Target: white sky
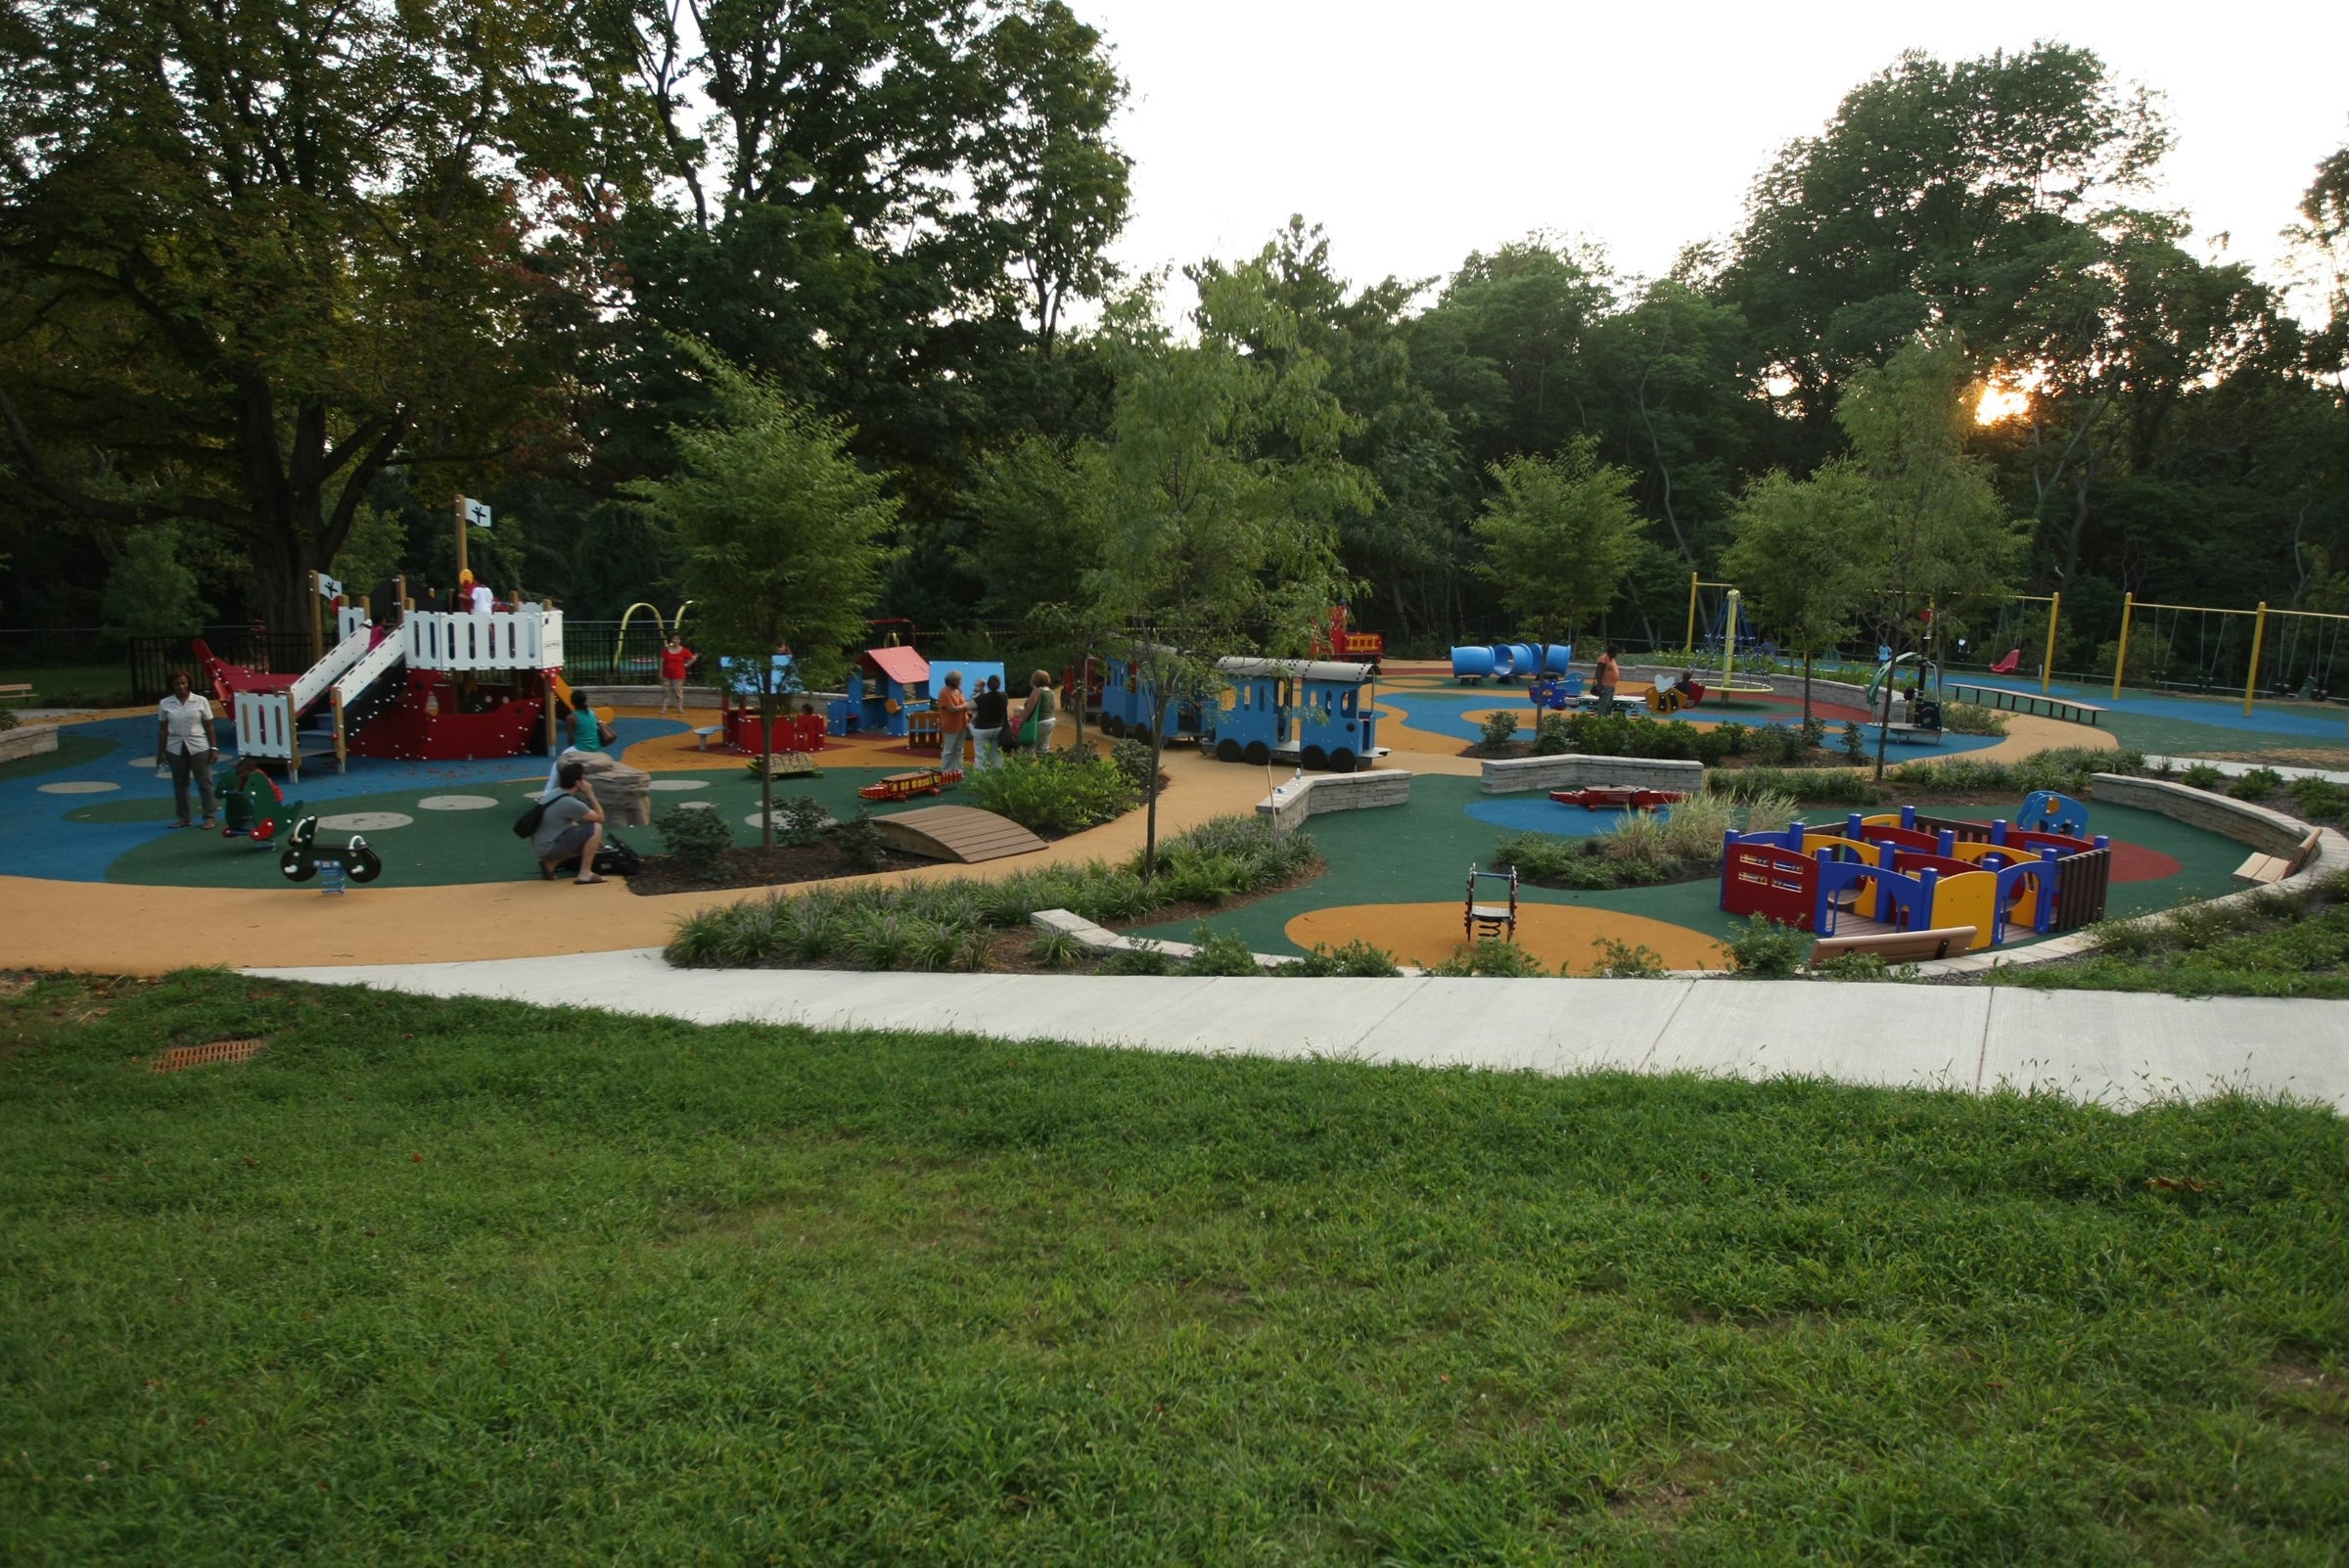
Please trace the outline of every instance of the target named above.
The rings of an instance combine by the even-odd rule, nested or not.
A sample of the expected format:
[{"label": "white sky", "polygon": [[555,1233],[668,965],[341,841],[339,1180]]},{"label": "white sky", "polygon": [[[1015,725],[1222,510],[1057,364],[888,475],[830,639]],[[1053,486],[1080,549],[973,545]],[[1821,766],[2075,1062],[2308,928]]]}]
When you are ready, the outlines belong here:
[{"label": "white sky", "polygon": [[1602,242],[1622,272],[1661,273],[1684,243],[1732,233],[1752,179],[1789,139],[1819,131],[1846,91],[1914,47],[1948,60],[2024,48],[2042,37],[2094,48],[2116,75],[2161,93],[2175,144],[2153,201],[2192,213],[2201,250],[2227,231],[2233,254],[2280,283],[2281,238],[2319,160],[2349,139],[2349,0],[2256,0],[2226,6],[2083,0],[1968,11],[1827,0],[1784,4],[1569,5],[1523,0],[1070,0],[1109,39],[1133,97],[1116,135],[1136,161],[1132,220],[1114,253],[1130,270],[1253,252],[1294,211],[1326,227],[1337,271],[1355,281],[1449,274],[1465,255],[1541,229]]}]

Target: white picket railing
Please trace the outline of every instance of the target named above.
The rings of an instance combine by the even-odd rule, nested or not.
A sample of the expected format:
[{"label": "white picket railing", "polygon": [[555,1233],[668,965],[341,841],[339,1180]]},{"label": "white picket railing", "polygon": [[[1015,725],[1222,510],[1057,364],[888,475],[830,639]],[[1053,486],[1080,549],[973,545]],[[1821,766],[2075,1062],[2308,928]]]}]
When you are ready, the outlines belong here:
[{"label": "white picket railing", "polygon": [[235,692],[234,711],[238,755],[289,761],[295,760],[293,707],[286,692]]},{"label": "white picket railing", "polygon": [[400,640],[410,665],[420,669],[449,671],[558,669],[562,663],[561,613],[530,608],[482,614],[412,612],[403,621]]}]

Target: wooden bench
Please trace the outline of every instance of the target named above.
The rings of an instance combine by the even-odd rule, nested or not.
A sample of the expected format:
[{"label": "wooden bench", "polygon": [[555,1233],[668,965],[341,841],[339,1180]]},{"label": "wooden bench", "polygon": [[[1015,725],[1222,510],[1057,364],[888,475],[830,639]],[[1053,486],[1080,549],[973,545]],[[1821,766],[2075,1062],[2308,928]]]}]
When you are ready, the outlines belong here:
[{"label": "wooden bench", "polygon": [[35,699],[32,689],[27,683],[0,684],[0,703],[30,703]]},{"label": "wooden bench", "polygon": [[1816,944],[1807,962],[1813,969],[1827,961],[1853,953],[1871,953],[1889,964],[1935,960],[1949,957],[1953,950],[1961,953],[1972,948],[1978,930],[1972,925],[1909,932],[1882,933],[1822,939]]},{"label": "wooden bench", "polygon": [[2322,842],[2321,830],[2312,829],[2288,857],[2254,853],[2233,874],[2235,880],[2256,886],[2274,884],[2298,873],[2316,856]]}]

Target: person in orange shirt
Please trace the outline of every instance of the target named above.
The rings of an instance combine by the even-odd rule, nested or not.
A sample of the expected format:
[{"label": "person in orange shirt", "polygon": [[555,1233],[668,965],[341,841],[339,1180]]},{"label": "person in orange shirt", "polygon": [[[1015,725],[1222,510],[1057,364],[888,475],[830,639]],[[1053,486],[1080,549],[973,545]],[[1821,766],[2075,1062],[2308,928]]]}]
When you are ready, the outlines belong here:
[{"label": "person in orange shirt", "polygon": [[948,671],[936,703],[939,715],[942,746],[942,769],[949,773],[961,769],[966,737],[970,726],[971,705],[962,690],[961,671]]},{"label": "person in orange shirt", "polygon": [[698,656],[683,644],[679,635],[672,631],[667,637],[665,646],[659,657],[659,669],[662,687],[660,715],[666,715],[672,700],[681,717],[685,714],[684,685],[691,665]]}]

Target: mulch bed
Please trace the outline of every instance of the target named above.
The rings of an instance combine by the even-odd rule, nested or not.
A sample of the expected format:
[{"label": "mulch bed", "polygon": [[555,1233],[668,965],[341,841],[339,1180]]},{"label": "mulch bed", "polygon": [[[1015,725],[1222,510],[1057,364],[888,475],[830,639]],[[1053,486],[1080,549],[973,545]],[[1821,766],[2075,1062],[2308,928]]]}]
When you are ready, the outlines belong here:
[{"label": "mulch bed", "polygon": [[[646,855],[639,873],[624,879],[633,893],[649,896],[687,892],[752,890],[867,874],[867,868],[856,865],[830,843],[809,847],[746,848],[729,851],[723,863],[724,875],[716,881],[705,880],[686,875],[668,855]],[[892,850],[880,870],[901,870],[941,862]]]}]

